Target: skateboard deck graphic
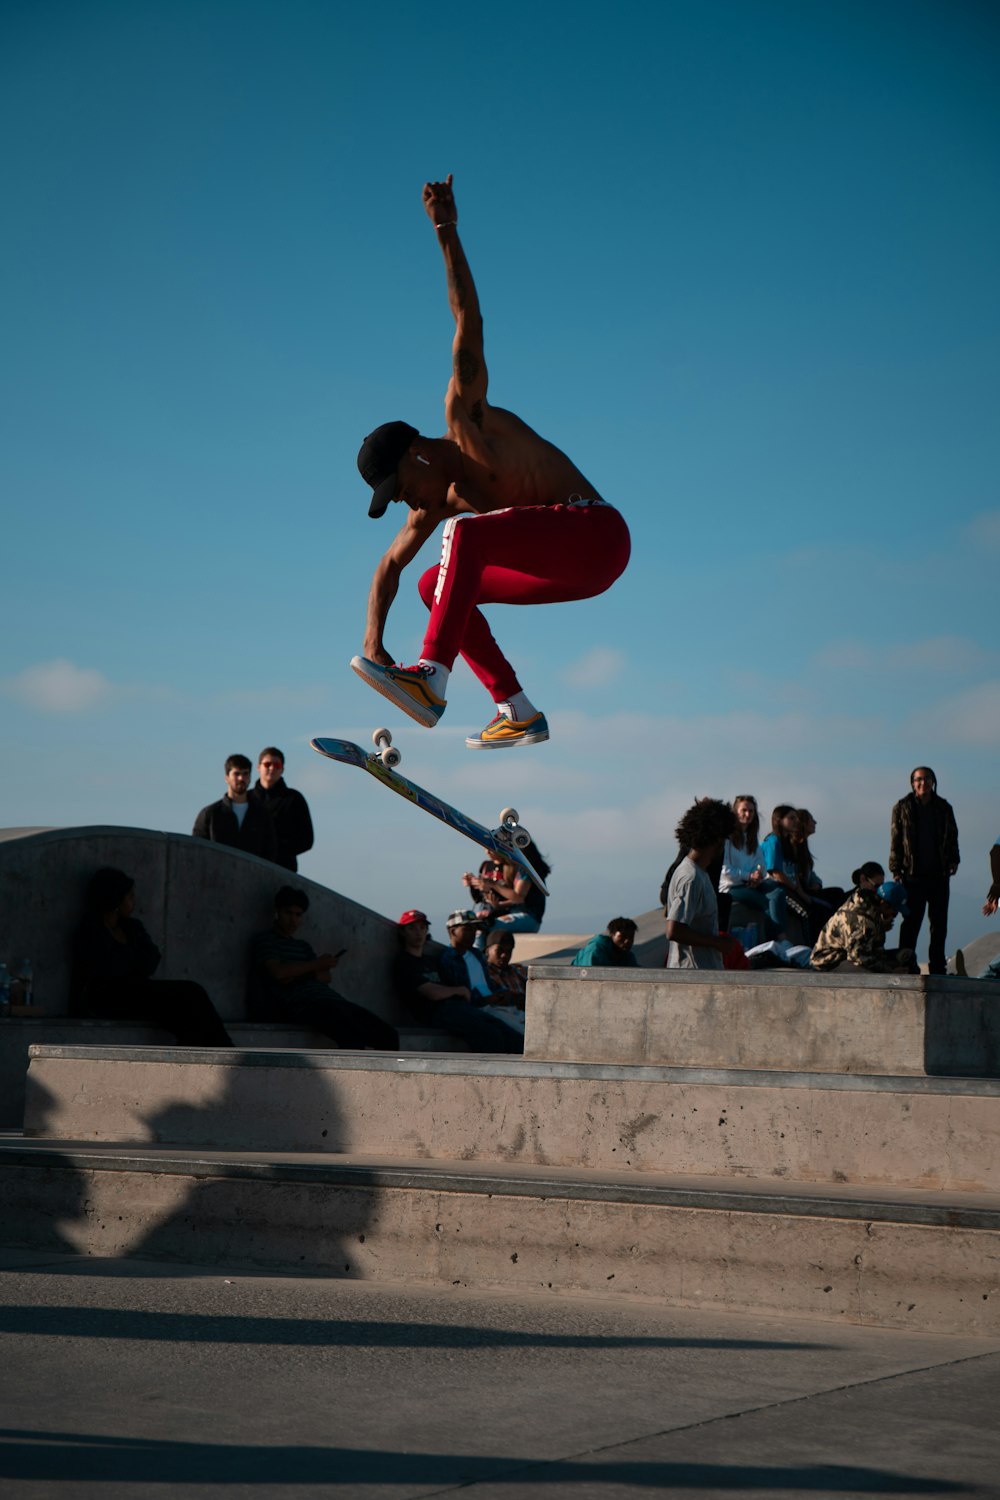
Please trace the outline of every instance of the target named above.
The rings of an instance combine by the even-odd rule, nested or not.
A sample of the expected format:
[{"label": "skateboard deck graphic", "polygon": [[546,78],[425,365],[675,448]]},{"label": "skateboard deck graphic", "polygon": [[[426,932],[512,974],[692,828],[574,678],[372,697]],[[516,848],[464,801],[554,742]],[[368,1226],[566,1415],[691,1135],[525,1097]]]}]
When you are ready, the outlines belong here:
[{"label": "skateboard deck graphic", "polygon": [[468,838],[479,846],[514,862],[543,894],[548,894],[545,884],[515,843],[509,828],[489,829],[387,766],[379,752],[370,753],[354,742],[332,738],[318,737],[311,740],[311,747],[324,756],[364,770],[398,794]]}]

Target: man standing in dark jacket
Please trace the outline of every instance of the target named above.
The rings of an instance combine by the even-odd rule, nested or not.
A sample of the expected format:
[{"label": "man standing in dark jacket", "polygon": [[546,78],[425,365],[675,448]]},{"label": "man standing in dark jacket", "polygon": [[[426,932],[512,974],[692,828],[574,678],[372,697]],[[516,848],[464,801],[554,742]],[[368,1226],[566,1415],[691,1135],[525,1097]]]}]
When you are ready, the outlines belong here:
[{"label": "man standing in dark jacket", "polygon": [[909,913],[901,925],[900,948],[915,948],[925,910],[928,914],[930,929],[928,967],[930,974],[946,974],[945,948],[950,885],[950,879],[956,872],[960,861],[957,825],[951,804],[937,795],[935,774],[929,767],[919,766],[911,774],[911,793],[896,803],[892,811],[889,866],[893,877],[905,886]]},{"label": "man standing in dark jacket", "polygon": [[226,795],[218,801],[203,808],[197,816],[193,829],[193,836],[221,843],[274,862],[277,854],[277,842],[273,823],[265,808],[248,798],[248,789],[252,767],[249,758],[241,755],[230,755],[225,762]]},{"label": "man standing in dark jacket", "polygon": [[283,778],[284,753],[274,745],[261,750],[258,763],[258,781],[249,795],[251,802],[255,801],[268,812],[273,822],[277,844],[276,863],[293,872],[297,870],[297,856],[312,848],[314,840],[313,826],[307,802],[301,793],[287,786]]}]

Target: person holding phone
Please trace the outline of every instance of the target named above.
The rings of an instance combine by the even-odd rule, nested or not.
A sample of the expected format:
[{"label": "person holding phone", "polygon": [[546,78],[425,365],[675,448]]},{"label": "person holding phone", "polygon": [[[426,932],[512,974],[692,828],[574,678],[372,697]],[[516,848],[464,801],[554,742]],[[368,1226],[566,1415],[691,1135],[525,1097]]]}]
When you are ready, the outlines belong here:
[{"label": "person holding phone", "polygon": [[331,1038],[340,1047],[355,1049],[399,1050],[399,1039],[397,1029],[370,1011],[345,998],[331,987],[332,972],[347,949],[317,954],[307,941],[297,936],[310,903],[306,891],[285,885],[276,894],[273,926],[253,939],[251,949],[251,968],[254,984],[254,1005],[258,1019],[277,1019],[312,1028]]}]

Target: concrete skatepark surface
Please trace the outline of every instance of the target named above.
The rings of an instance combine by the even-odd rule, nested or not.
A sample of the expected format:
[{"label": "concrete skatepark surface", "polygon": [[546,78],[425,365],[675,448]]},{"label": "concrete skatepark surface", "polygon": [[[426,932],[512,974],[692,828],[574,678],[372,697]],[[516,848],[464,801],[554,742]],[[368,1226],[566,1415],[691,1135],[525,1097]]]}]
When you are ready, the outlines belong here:
[{"label": "concrete skatepark surface", "polygon": [[597,1299],[535,1298],[369,1284],[9,1251],[0,1251],[0,1324],[4,1337],[0,1482],[5,1500],[139,1500],[167,1495],[196,1500],[249,1496],[399,1500],[465,1491],[485,1500],[620,1500],[642,1492],[686,1500],[729,1497],[998,1495],[1000,1459],[996,1414],[1000,1383],[1000,1342],[681,1310]]}]

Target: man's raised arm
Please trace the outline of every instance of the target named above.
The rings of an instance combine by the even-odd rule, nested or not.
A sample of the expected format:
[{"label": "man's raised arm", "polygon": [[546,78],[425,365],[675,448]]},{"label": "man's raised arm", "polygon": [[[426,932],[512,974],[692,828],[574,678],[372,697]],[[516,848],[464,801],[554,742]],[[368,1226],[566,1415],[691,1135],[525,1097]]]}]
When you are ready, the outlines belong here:
[{"label": "man's raised arm", "polygon": [[452,185],[452,174],[443,182],[428,182],[423,189],[424,207],[435,228],[445,261],[449,302],[456,324],[453,346],[453,374],[448,397],[457,399],[475,425],[481,426],[488,379],[483,346],[483,325],[477,291],[458,233],[458,219]]}]

